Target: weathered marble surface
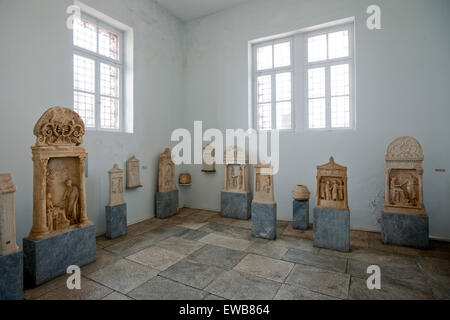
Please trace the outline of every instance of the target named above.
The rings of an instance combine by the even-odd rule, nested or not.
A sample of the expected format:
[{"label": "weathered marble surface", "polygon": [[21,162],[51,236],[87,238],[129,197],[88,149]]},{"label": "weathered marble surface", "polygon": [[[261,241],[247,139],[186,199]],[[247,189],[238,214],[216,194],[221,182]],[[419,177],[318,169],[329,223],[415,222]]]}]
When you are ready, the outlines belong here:
[{"label": "weathered marble surface", "polygon": [[277,225],[276,221],[277,217],[277,204],[275,203],[271,204],[255,202],[253,201],[251,206],[252,218],[252,222],[251,231],[252,235],[258,237],[267,239],[272,240],[276,239],[276,233]]},{"label": "weathered marble surface", "polygon": [[179,190],[174,190],[167,192],[156,192],[156,217],[162,219],[170,217],[178,213],[179,195]]},{"label": "weathered marble surface", "polygon": [[18,251],[4,256],[0,256],[0,300],[23,300],[23,255],[22,251]]},{"label": "weathered marble surface", "polygon": [[315,247],[330,249],[347,252],[350,250],[350,211],[345,210],[341,210],[318,208],[314,208],[314,219],[313,224],[314,233],[313,242]]},{"label": "weathered marble surface", "polygon": [[307,230],[309,226],[309,200],[302,201],[300,200],[293,200],[293,228],[296,229],[303,230]]},{"label": "weathered marble surface", "polygon": [[96,260],[96,239],[95,226],[91,225],[63,232],[57,234],[41,240],[35,240],[28,238],[23,238],[24,272],[25,287],[36,287],[57,277],[66,273],[67,267],[71,265],[76,265],[81,267]]},{"label": "weathered marble surface", "polygon": [[250,193],[240,193],[221,191],[221,215],[224,217],[238,219],[246,220],[250,218],[251,214],[251,210],[252,194]]},{"label": "weathered marble surface", "polygon": [[12,180],[11,174],[0,174],[0,256],[7,255],[18,251],[19,249],[16,243],[16,230],[15,221],[14,198],[14,194],[17,189]]},{"label": "weathered marble surface", "polygon": [[389,244],[407,246],[420,249],[429,249],[429,220],[428,216],[424,215],[403,214],[386,212],[382,212],[382,243]]},{"label": "weathered marble surface", "polygon": [[122,205],[110,206],[106,206],[106,237],[109,239],[114,239],[124,235],[127,233],[127,204],[120,204]]}]

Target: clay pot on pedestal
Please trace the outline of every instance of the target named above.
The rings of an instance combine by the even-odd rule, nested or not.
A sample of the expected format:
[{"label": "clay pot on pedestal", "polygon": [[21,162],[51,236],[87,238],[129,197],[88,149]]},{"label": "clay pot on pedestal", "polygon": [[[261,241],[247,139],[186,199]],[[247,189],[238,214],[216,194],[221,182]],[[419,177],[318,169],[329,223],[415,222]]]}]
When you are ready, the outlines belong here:
[{"label": "clay pot on pedestal", "polygon": [[310,192],[307,187],[307,186],[302,185],[298,185],[293,189],[292,194],[292,195],[295,200],[302,201],[308,200],[310,196]]},{"label": "clay pot on pedestal", "polygon": [[180,173],[179,180],[179,184],[183,185],[187,185],[191,184],[192,180],[191,182],[191,175],[188,173],[182,173],[181,175]]}]

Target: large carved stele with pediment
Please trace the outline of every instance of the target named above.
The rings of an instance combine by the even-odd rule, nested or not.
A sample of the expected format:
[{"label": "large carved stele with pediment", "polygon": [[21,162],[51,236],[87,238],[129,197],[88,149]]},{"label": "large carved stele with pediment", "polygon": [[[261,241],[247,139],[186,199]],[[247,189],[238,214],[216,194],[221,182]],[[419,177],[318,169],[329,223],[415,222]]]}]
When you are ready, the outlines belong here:
[{"label": "large carved stele with pediment", "polygon": [[330,157],[329,163],[317,166],[317,185],[315,206],[319,208],[342,210],[349,210],[348,205],[347,180],[347,167],[335,163],[334,158]]},{"label": "large carved stele with pediment", "polygon": [[224,187],[223,191],[227,192],[242,193],[249,193],[248,182],[248,159],[243,149],[236,146],[229,146],[224,152],[224,166],[225,170],[224,179]]},{"label": "large carved stele with pediment", "polygon": [[164,152],[160,155],[159,160],[159,165],[158,188],[158,192],[167,192],[177,190],[176,186],[175,173],[175,165],[172,159],[172,156],[170,148],[166,148]]},{"label": "large carved stele with pediment", "polygon": [[387,147],[385,158],[386,163],[385,172],[385,199],[383,203],[383,211],[393,213],[413,214],[424,215],[426,214],[423,202],[423,169],[422,165],[424,157],[421,145],[414,137],[402,136],[393,140]]},{"label": "large carved stele with pediment", "polygon": [[56,233],[91,224],[86,212],[85,177],[85,168],[86,152],[82,144],[85,131],[84,123],[78,114],[71,109],[60,107],[54,107],[49,109],[43,114],[34,127],[34,133],[36,137],[36,145],[32,147],[34,168],[33,185],[33,225],[28,238],[35,240],[39,240],[50,236]]},{"label": "large carved stele with pediment", "polygon": [[271,204],[275,203],[274,194],[273,171],[273,167],[268,164],[259,164],[254,166],[254,188],[253,202]]}]

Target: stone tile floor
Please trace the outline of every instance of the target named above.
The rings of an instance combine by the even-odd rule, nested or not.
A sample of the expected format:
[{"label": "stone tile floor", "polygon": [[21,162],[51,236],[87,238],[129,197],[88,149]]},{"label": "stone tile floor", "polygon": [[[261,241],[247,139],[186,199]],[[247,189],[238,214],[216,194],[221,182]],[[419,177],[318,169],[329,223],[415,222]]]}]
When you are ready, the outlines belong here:
[{"label": "stone tile floor", "polygon": [[[130,226],[127,235],[110,241],[103,236],[97,237],[97,261],[82,268],[82,290],[69,291],[66,287],[67,274],[37,288],[25,291],[25,299],[94,299],[112,300],[159,299],[336,299],[450,299],[450,243],[431,241],[431,249],[427,251],[381,244],[380,233],[351,231],[351,252],[347,253],[315,248],[312,243],[312,229],[305,231],[294,230],[290,222],[278,221],[278,240],[270,241],[252,237],[250,233],[251,221],[246,221],[222,218],[218,212],[183,208],[178,215],[165,220],[152,219]],[[366,284],[368,266],[373,264],[380,265],[382,290],[368,290]]]}]

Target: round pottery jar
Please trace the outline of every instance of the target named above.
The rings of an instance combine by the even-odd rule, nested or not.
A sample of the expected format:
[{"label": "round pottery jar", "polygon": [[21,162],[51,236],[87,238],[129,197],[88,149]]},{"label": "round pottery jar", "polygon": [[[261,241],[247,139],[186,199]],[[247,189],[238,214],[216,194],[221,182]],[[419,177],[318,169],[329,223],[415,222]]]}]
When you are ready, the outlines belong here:
[{"label": "round pottery jar", "polygon": [[310,193],[307,187],[307,186],[302,185],[298,185],[293,189],[292,194],[292,195],[295,200],[304,201],[309,199],[310,195]]},{"label": "round pottery jar", "polygon": [[191,175],[188,173],[182,173],[181,175],[180,173],[179,180],[179,184],[185,184],[183,185],[191,184]]}]

